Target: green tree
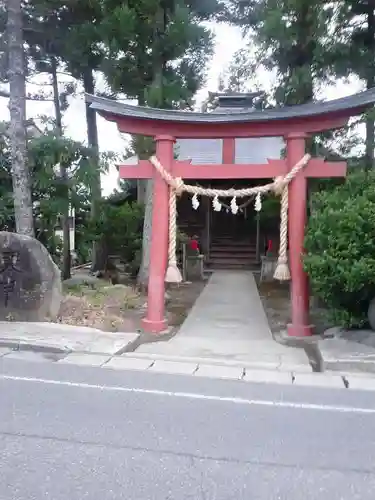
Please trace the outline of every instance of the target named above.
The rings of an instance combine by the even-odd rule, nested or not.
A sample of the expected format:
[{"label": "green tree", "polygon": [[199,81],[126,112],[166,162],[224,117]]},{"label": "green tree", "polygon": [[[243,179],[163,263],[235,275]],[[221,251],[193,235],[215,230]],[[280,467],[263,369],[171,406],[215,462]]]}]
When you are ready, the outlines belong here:
[{"label": "green tree", "polygon": [[[63,0],[33,0],[24,5],[24,38],[34,71],[48,71],[52,76],[52,82],[56,90],[56,68],[61,66],[83,84],[84,90],[89,93],[95,93],[95,71],[103,70],[113,94],[121,92],[128,98],[135,98],[141,104],[165,107],[190,108],[193,103],[193,96],[203,81],[205,74],[205,65],[212,49],[210,32],[198,24],[202,20],[211,19],[221,11],[222,5],[216,0],[196,1],[148,0],[120,2],[111,0],[88,0],[67,2]],[[95,114],[87,105],[88,142],[92,152],[92,162],[96,176],[91,185],[93,217],[100,197],[100,190],[98,140]],[[150,140],[138,139],[134,142],[139,156],[151,154]],[[58,105],[55,94],[52,98],[57,111]],[[56,114],[57,130],[61,121]]]},{"label": "green tree", "polygon": [[[58,72],[67,32],[67,24],[61,24],[60,18],[62,7],[58,2],[54,1],[46,3],[39,0],[23,4],[22,17],[23,21],[22,32],[24,51],[24,72],[29,82],[35,84],[34,76],[41,76],[50,77],[49,81],[44,78],[40,91],[26,94],[26,99],[53,102],[55,114],[53,122],[56,132],[59,136],[63,136],[62,119],[62,113],[67,107],[67,98],[74,92],[75,88],[72,84],[66,85],[62,88],[58,81]],[[62,215],[64,238],[63,252],[64,256],[63,277],[66,278],[70,276],[70,258],[69,203]],[[66,178],[65,165],[60,163],[60,174],[62,179]],[[68,195],[64,198],[69,199]]]},{"label": "green tree", "polygon": [[[337,0],[330,2],[323,0],[260,0],[249,2],[242,2],[238,0],[229,0],[226,18],[231,22],[241,27],[247,42],[244,48],[237,52],[226,75],[226,82],[238,83],[240,88],[246,90],[247,81],[255,82],[255,90],[260,87],[256,77],[258,70],[265,70],[276,76],[276,84],[270,95],[266,96],[264,106],[303,104],[315,100],[322,88],[326,85],[335,82],[339,76],[348,76],[350,64],[347,41],[348,35],[344,28],[347,21],[347,9],[344,10],[345,0]],[[309,146],[314,154],[348,156],[360,141],[355,125],[353,122],[342,131],[328,132],[314,137]]]},{"label": "green tree", "polygon": [[248,62],[251,72],[261,65],[265,70],[275,71],[277,76],[277,87],[274,94],[275,102],[282,104],[300,104],[313,100],[320,85],[329,81],[334,77],[334,73],[331,58],[335,39],[331,32],[333,19],[336,8],[336,2],[328,2],[324,0],[264,0],[245,2],[238,0],[229,0],[227,19],[241,27],[248,38],[248,49],[253,59]]},{"label": "green tree", "polygon": [[[44,90],[34,95],[27,97],[39,100],[49,100],[53,102],[55,109],[55,123],[57,130],[61,130],[61,111],[66,107],[67,97],[73,93],[75,89],[71,84],[61,92],[59,89],[59,99],[57,99],[57,75],[60,69],[71,74],[75,79],[82,83],[85,91],[89,93],[95,93],[95,71],[99,69],[103,56],[104,46],[99,27],[102,22],[102,1],[62,0],[32,0],[24,5],[24,39],[27,52],[29,67],[36,74],[42,72],[50,75],[53,91],[52,95]],[[93,172],[91,191],[91,205],[93,218],[97,215],[97,206],[101,197],[100,174],[100,160],[96,119],[96,115],[87,104],[86,109],[87,135],[88,143],[91,149],[91,160]],[[64,249],[66,274],[68,271],[70,254],[67,241]],[[61,164],[61,175],[64,176],[64,166]],[[67,221],[64,225],[67,236]],[[67,214],[63,217],[67,220]]]},{"label": "green tree", "polygon": [[[36,237],[44,244],[54,257],[60,261],[60,242],[56,239],[55,230],[60,225],[61,215],[65,212],[68,201],[76,213],[80,214],[89,212],[90,185],[92,172],[90,166],[90,150],[80,143],[59,135],[52,130],[36,138],[28,138],[28,165],[30,170],[33,213],[33,224],[35,228]],[[15,214],[13,206],[13,199],[11,175],[11,165],[10,140],[6,135],[2,135],[0,141],[0,229],[13,231],[15,227]],[[61,179],[59,165],[62,161],[66,164],[67,179]],[[77,231],[81,236],[86,232],[85,223],[79,226]],[[67,189],[70,195],[67,199]]]},{"label": "green tree", "polygon": [[[95,71],[99,69],[103,60],[103,38],[100,32],[100,26],[103,21],[102,1],[81,0],[69,3],[66,15],[69,25],[67,43],[65,49],[65,61],[69,70],[75,78],[82,82],[85,93],[95,94]],[[93,173],[91,188],[91,215],[93,220],[99,216],[101,195],[99,143],[97,125],[96,114],[86,103],[86,113],[87,135],[88,144],[91,150],[91,161]],[[98,241],[94,241],[92,256],[92,271],[96,270],[101,267],[101,260],[102,250]]]},{"label": "green tree", "polygon": [[[212,52],[212,36],[209,30],[200,24],[201,20],[218,13],[220,5],[213,1],[200,3],[171,0],[139,0],[115,5],[109,0],[106,5],[111,15],[106,16],[106,40],[110,51],[106,60],[104,70],[112,90],[123,94],[127,97],[137,99],[139,104],[157,107],[188,109],[192,107],[194,95],[204,81],[208,58]],[[151,231],[152,197],[152,181],[146,183],[145,196],[145,213],[143,237],[143,254],[139,278],[140,284],[146,284],[148,278],[149,246]],[[134,138],[133,143],[133,150],[140,158],[149,156],[153,151],[153,142],[146,138]]]},{"label": "green tree", "polygon": [[[37,75],[44,74],[49,78],[47,85],[43,84],[43,91],[40,98],[44,100],[52,100],[54,109],[54,116],[53,123],[56,136],[63,139],[63,113],[68,107],[68,97],[74,93],[75,85],[71,83],[62,87],[59,83],[59,71],[64,45],[64,34],[67,30],[65,25],[61,26],[60,17],[60,9],[53,9],[53,4],[48,7],[35,1],[35,9],[33,16],[29,15],[29,24],[25,34],[28,40],[30,61],[33,65],[33,70]],[[61,206],[61,219],[63,234],[63,251],[62,274],[64,280],[70,278],[71,270],[70,225],[70,193],[68,185],[68,166],[63,160],[59,164],[61,182],[65,187],[64,202]],[[46,92],[49,83],[51,90]]]},{"label": "green tree", "polygon": [[[347,77],[354,74],[364,81],[367,89],[375,88],[375,2],[372,0],[344,0],[338,3],[337,28],[338,37],[334,60],[335,62],[335,69],[338,76]],[[374,120],[373,112],[370,111],[366,117],[366,125],[365,158],[368,167],[372,167],[374,163],[375,133]]]},{"label": "green tree", "polygon": [[[32,37],[36,32],[40,33],[39,46],[44,54],[42,59],[48,61],[48,68],[52,75],[52,82],[54,86],[54,103],[57,121],[57,129],[61,128],[61,120],[58,116],[61,109],[60,101],[56,95],[56,71],[57,65],[62,63],[70,74],[83,84],[84,92],[95,93],[95,77],[94,72],[99,68],[103,56],[102,41],[98,27],[102,20],[102,1],[76,1],[68,2],[61,0],[46,1],[42,0],[34,0],[35,9],[38,14],[37,18],[43,30],[33,30]],[[91,161],[93,173],[91,189],[91,212],[94,219],[98,214],[98,204],[101,198],[100,171],[100,163],[96,115],[86,104],[86,116],[88,144],[91,150]],[[70,267],[70,253],[68,240],[66,240],[64,248],[65,275]],[[96,241],[93,248],[93,261],[95,266],[100,253]],[[68,236],[68,214],[64,214],[63,221],[65,238]],[[64,165],[61,165],[61,177],[65,178]]]}]

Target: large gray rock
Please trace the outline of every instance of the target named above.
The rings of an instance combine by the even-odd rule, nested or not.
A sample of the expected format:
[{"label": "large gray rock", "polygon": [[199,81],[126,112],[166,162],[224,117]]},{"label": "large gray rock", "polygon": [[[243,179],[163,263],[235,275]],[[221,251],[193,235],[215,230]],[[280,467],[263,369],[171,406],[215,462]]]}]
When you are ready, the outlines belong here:
[{"label": "large gray rock", "polygon": [[36,239],[14,233],[0,232],[0,320],[21,321],[42,321],[56,319],[59,312],[62,298],[62,292],[60,272],[45,247]]}]

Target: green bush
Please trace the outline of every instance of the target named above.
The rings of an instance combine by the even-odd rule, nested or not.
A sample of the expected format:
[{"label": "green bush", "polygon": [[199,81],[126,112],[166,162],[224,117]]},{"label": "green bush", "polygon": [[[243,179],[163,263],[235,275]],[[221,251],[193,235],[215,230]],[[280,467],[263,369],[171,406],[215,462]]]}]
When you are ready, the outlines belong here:
[{"label": "green bush", "polygon": [[95,225],[95,229],[96,237],[104,242],[105,252],[109,255],[118,255],[125,264],[129,272],[134,276],[138,273],[141,261],[142,239],[144,212],[143,207],[136,203],[125,203],[119,206],[103,201],[99,219]]},{"label": "green bush", "polygon": [[324,191],[313,195],[313,210],[310,216],[305,241],[306,254],[304,262],[305,268],[310,278],[311,287],[314,295],[320,298],[328,308],[331,318],[337,325],[349,327],[360,326],[366,323],[366,318],[369,302],[375,295],[375,171],[359,171],[349,175],[345,183],[329,191]]}]

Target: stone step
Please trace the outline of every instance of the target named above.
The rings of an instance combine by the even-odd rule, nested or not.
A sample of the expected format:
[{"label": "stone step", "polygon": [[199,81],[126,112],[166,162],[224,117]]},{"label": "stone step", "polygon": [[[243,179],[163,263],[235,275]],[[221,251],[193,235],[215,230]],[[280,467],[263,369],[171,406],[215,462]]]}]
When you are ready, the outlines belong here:
[{"label": "stone step", "polygon": [[243,240],[239,241],[227,240],[211,239],[211,244],[216,245],[232,246],[236,247],[236,246],[240,247],[247,246],[256,246],[256,242],[252,240]]},{"label": "stone step", "polygon": [[251,245],[255,245],[257,243],[253,240],[246,240],[248,239],[242,240],[228,239],[216,238],[212,238],[211,241],[212,244],[221,244],[235,246]]},{"label": "stone step", "polygon": [[258,268],[257,264],[247,263],[248,264],[234,262],[220,263],[215,262],[213,263],[208,262],[205,266],[208,270],[212,271],[213,270],[242,270],[240,269],[247,270],[257,270]]},{"label": "stone step", "polygon": [[227,248],[219,247],[210,247],[210,253],[224,254],[228,254],[233,255],[231,254],[240,255],[247,255],[247,254],[251,255],[255,255],[256,253],[256,249],[248,248],[246,248],[239,250],[235,248],[231,248],[225,247]]},{"label": "stone step", "polygon": [[255,250],[256,249],[256,245],[249,245],[251,244],[243,245],[228,245],[228,243],[211,243],[210,247],[212,248],[216,248],[220,249],[222,248],[226,250],[237,250],[240,252],[244,250],[251,249]]},{"label": "stone step", "polygon": [[239,259],[235,258],[231,259],[227,258],[228,259],[213,258],[209,258],[205,263],[205,265],[223,265],[221,266],[231,265],[242,266],[253,265],[257,264],[255,259]]},{"label": "stone step", "polygon": [[251,247],[247,247],[239,249],[235,247],[221,247],[211,246],[210,249],[210,253],[215,252],[219,254],[242,255],[250,254],[255,255],[256,253],[256,249]]},{"label": "stone step", "polygon": [[249,252],[243,253],[221,252],[216,252],[212,250],[211,251],[209,255],[210,259],[227,259],[234,260],[232,259],[245,260],[254,260],[256,256],[256,253]]}]

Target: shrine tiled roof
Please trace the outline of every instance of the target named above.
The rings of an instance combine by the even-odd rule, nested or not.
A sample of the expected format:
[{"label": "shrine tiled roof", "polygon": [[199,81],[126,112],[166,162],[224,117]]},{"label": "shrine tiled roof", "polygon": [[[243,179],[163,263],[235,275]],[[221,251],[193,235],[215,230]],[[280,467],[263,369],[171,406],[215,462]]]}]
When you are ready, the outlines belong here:
[{"label": "shrine tiled roof", "polygon": [[349,96],[329,101],[320,101],[299,105],[282,107],[259,111],[246,109],[240,110],[234,110],[230,112],[202,113],[187,111],[169,110],[125,104],[111,99],[86,94],[86,100],[90,103],[90,107],[102,113],[144,120],[149,120],[186,123],[218,124],[223,123],[243,123],[273,121],[280,121],[295,118],[303,119],[304,118],[348,111],[358,114],[371,107],[375,104],[375,88]]}]

